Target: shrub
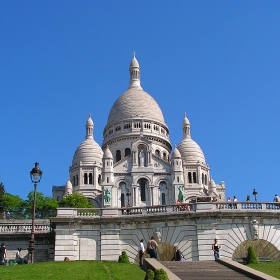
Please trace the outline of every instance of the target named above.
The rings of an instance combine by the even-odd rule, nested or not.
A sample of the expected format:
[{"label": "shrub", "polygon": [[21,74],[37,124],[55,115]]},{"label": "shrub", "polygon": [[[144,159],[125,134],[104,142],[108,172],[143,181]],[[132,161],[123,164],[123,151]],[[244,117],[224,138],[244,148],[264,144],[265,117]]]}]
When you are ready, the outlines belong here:
[{"label": "shrub", "polygon": [[250,264],[258,264],[259,262],[259,261],[256,255],[254,248],[251,245],[248,249],[247,263]]},{"label": "shrub", "polygon": [[119,257],[119,258],[118,262],[121,263],[123,263],[130,264],[129,259],[126,252],[124,251],[122,251],[122,253]]},{"label": "shrub", "polygon": [[146,272],[146,274],[144,280],[153,280],[154,278],[154,271],[150,269],[149,268]]},{"label": "shrub", "polygon": [[162,269],[157,269],[155,272],[154,280],[168,280],[168,276],[166,272]]}]

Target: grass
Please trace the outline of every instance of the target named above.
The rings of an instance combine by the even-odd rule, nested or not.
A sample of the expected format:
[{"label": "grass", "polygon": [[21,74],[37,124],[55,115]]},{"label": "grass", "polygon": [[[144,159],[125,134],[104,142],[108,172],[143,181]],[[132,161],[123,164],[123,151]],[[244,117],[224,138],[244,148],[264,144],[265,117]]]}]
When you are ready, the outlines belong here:
[{"label": "grass", "polygon": [[261,262],[258,264],[248,264],[247,266],[254,269],[262,272],[274,277],[278,279],[280,279],[280,262]]},{"label": "grass", "polygon": [[0,266],[0,280],[25,280],[36,279],[69,280],[88,280],[92,279],[97,280],[143,280],[145,277],[145,272],[136,265],[102,261],[72,261],[68,262],[45,262],[26,265],[5,266]]}]

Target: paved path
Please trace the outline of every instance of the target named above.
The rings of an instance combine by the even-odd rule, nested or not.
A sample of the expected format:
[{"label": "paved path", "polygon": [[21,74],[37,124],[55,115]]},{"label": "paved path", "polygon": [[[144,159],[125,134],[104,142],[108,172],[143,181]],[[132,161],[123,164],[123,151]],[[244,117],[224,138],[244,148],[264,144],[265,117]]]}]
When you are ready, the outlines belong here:
[{"label": "paved path", "polygon": [[176,275],[182,280],[223,280],[232,279],[236,280],[247,279],[252,279],[223,265],[214,261],[191,261],[181,262],[163,261],[159,262],[166,267],[172,272]]}]

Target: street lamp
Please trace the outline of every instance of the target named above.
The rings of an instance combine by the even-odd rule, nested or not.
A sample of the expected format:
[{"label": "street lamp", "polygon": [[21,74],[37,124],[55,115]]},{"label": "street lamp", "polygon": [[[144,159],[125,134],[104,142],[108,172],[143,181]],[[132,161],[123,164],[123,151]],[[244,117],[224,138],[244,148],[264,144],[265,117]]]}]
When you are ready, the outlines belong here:
[{"label": "street lamp", "polygon": [[35,249],[34,244],[35,240],[34,239],[34,229],[35,219],[36,201],[36,195],[37,183],[39,183],[41,179],[42,175],[42,172],[39,167],[39,163],[37,162],[36,161],[35,166],[32,170],[31,169],[30,176],[32,183],[34,183],[34,191],[33,210],[32,221],[31,236],[29,241],[28,256],[28,263],[33,263],[34,261],[34,253]]},{"label": "street lamp", "polygon": [[255,201],[257,201],[257,196],[258,192],[254,189],[253,188],[253,193],[252,193],[255,198]]}]

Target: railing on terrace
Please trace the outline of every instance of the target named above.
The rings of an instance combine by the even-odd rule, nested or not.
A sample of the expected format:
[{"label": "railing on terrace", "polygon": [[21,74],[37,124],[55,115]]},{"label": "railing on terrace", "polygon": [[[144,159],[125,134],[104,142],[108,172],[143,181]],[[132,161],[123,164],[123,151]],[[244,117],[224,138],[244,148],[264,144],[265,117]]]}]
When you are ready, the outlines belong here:
[{"label": "railing on terrace", "polygon": [[111,216],[134,215],[146,215],[155,214],[172,213],[187,212],[210,211],[220,211],[224,212],[229,211],[253,211],[257,210],[262,211],[280,211],[280,203],[274,202],[206,202],[195,202],[193,203],[189,203],[177,205],[160,205],[140,207],[107,208],[60,208],[57,209],[57,217],[80,217],[99,218],[102,216]]},{"label": "railing on terrace", "polygon": [[[0,226],[0,234],[13,234],[24,233],[28,234],[31,233],[31,223],[29,224],[25,224],[17,222],[9,223],[9,224],[2,220]],[[47,224],[36,224],[34,228],[35,234],[40,233],[48,233],[52,231],[52,228]]]}]

